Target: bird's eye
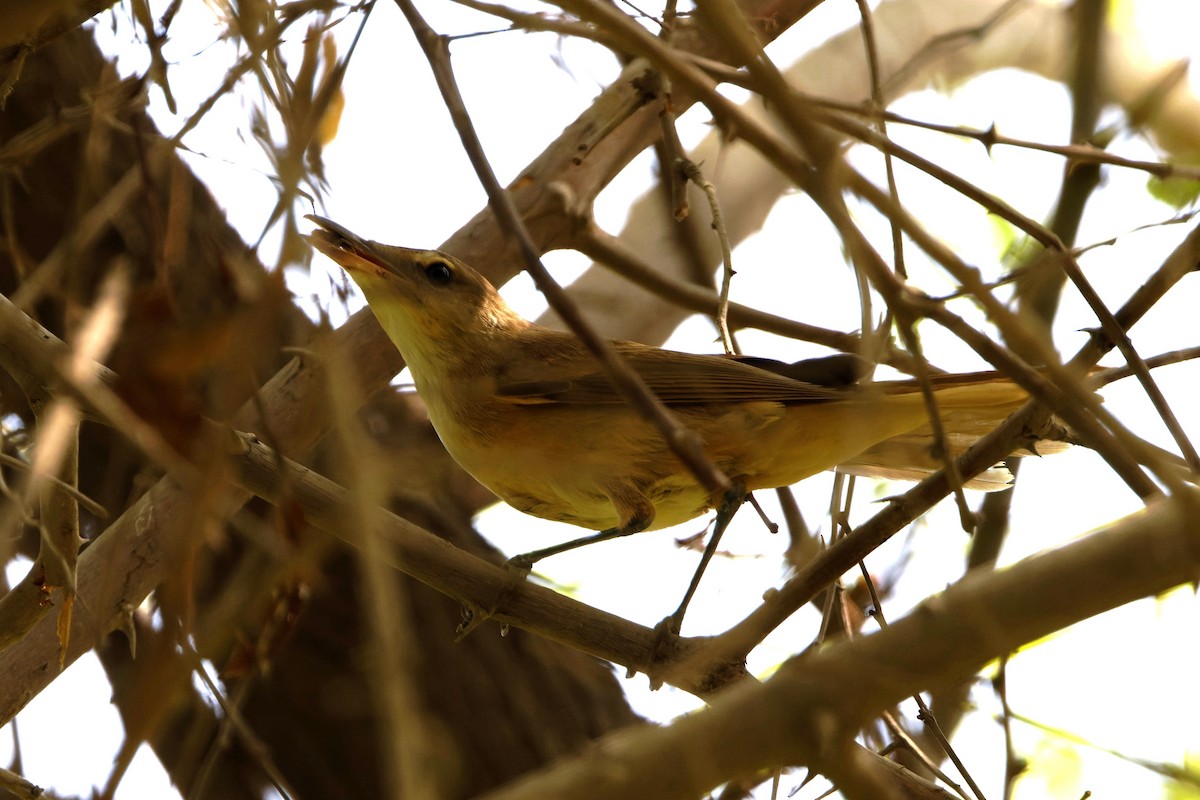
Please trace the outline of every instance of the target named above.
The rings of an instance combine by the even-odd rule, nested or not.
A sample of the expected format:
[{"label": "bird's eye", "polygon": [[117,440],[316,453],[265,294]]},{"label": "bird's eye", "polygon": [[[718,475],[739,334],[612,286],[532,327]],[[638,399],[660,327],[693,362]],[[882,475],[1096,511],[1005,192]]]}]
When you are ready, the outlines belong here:
[{"label": "bird's eye", "polygon": [[445,286],[451,283],[453,278],[453,274],[449,265],[441,261],[435,261],[425,266],[425,273],[429,281],[436,286]]}]

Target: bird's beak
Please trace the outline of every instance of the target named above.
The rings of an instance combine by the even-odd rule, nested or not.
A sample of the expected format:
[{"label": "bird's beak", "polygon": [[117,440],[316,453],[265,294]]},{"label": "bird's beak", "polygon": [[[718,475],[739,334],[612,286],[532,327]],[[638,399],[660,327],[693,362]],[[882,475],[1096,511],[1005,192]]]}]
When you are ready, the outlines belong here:
[{"label": "bird's beak", "polygon": [[360,261],[365,261],[379,267],[390,270],[390,266],[372,244],[332,220],[316,215],[306,215],[305,218],[321,226],[306,237],[315,248],[347,270],[362,269]]},{"label": "bird's beak", "polygon": [[412,280],[413,268],[419,261],[419,257],[425,251],[383,244],[362,238],[332,220],[316,215],[305,216],[320,227],[306,237],[313,246],[350,273],[360,276],[367,274],[389,274],[407,281]]}]

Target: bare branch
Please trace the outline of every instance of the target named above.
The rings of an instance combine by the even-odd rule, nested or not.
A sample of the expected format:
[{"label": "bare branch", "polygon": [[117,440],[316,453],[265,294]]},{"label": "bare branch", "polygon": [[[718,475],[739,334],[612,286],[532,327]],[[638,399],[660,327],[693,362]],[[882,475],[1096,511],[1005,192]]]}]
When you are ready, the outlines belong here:
[{"label": "bare branch", "polygon": [[[788,662],[765,684],[745,683],[728,691],[708,709],[679,719],[668,727],[633,730],[612,735],[601,748],[532,775],[486,796],[491,800],[522,800],[535,797],[569,797],[590,800],[631,797],[692,798],[735,776],[784,764],[807,764],[846,788],[860,784],[852,763],[840,758],[855,731],[880,711],[919,689],[937,689],[976,671],[988,661],[1068,625],[1143,597],[1152,596],[1200,577],[1200,549],[1193,531],[1200,495],[1190,490],[1058,550],[1029,558],[1001,572],[976,573],[922,604],[915,612],[873,635],[837,644]],[[662,764],[687,765],[681,769],[663,770]]]}]

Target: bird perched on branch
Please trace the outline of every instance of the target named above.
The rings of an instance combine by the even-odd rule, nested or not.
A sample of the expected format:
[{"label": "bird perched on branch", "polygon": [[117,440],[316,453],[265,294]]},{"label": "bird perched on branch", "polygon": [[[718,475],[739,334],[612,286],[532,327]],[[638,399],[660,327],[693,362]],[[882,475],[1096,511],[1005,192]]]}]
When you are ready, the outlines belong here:
[{"label": "bird perched on branch", "polygon": [[[328,219],[309,216],[320,227],[309,237],[314,246],[345,269],[360,287],[380,324],[404,357],[436,430],[453,459],[495,494],[522,512],[602,532],[569,545],[679,524],[722,504],[725,498],[704,488],[665,443],[659,429],[633,410],[577,336],[541,327],[519,316],[480,273],[448,254],[368,242]],[[789,365],[763,359],[681,353],[630,342],[612,342],[612,346],[681,422],[697,434],[709,459],[744,491],[785,486],[836,466],[858,474],[916,478],[943,465],[930,454],[927,411],[916,381],[859,383],[852,355]],[[953,451],[987,432],[1027,399],[1024,391],[996,373],[933,376],[937,404]],[[986,474],[967,486],[1004,489],[1006,478]],[[562,546],[527,555],[539,557],[568,549]]]}]

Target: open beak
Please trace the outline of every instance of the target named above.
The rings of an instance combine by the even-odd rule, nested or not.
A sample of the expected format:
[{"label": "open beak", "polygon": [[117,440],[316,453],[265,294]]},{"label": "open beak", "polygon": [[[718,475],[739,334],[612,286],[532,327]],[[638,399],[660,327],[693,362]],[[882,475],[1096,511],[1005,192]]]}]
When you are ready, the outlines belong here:
[{"label": "open beak", "polygon": [[321,226],[306,237],[315,248],[346,269],[352,270],[359,268],[358,261],[366,261],[374,265],[390,269],[388,263],[376,250],[371,242],[363,239],[339,224],[327,218],[316,215],[306,215],[305,218]]}]

